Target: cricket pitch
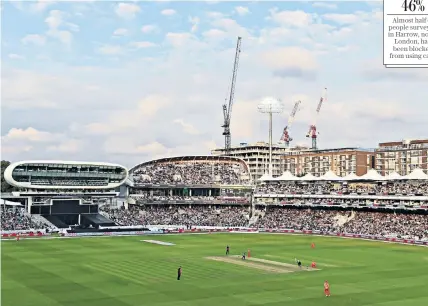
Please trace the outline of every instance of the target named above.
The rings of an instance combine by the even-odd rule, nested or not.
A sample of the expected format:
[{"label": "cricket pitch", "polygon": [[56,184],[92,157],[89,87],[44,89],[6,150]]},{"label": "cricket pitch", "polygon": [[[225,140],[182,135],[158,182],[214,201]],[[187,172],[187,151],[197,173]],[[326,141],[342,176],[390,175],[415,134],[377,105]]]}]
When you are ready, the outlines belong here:
[{"label": "cricket pitch", "polygon": [[319,269],[309,268],[300,268],[295,265],[290,264],[286,263],[268,260],[257,258],[252,257],[242,260],[240,256],[209,256],[211,257],[206,257],[206,259],[238,265],[260,270],[271,273],[289,273],[303,271],[314,271]]}]

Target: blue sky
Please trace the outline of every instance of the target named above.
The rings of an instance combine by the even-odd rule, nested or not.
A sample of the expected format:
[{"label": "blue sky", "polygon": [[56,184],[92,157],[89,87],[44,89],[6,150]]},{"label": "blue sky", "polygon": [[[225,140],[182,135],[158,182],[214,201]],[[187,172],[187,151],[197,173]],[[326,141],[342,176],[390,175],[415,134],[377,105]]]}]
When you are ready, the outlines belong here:
[{"label": "blue sky", "polygon": [[257,113],[257,105],[265,96],[275,96],[283,101],[285,112],[274,119],[274,137],[279,139],[294,101],[299,98],[303,102],[291,132],[296,144],[310,144],[304,136],[314,117],[315,110],[322,88],[328,87],[328,98],[317,119],[320,146],[324,148],[343,146],[375,147],[378,142],[408,138],[426,137],[427,113],[428,74],[426,69],[387,69],[382,66],[382,2],[364,1],[321,2],[317,1],[281,2],[244,1],[178,2],[174,1],[136,2],[85,1],[71,2],[51,1],[27,2],[2,2],[2,158],[13,160],[24,159],[68,159],[113,161],[127,165],[162,156],[186,154],[209,154],[210,150],[223,144],[221,106],[226,96],[230,81],[236,37],[242,36],[242,51],[232,118],[232,143],[267,140],[266,118]]}]

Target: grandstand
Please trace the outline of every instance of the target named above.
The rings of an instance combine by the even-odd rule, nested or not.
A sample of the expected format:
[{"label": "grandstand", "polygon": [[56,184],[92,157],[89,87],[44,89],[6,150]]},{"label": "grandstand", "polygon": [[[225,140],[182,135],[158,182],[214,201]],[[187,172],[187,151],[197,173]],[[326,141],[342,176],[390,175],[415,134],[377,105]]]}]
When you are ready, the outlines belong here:
[{"label": "grandstand", "polygon": [[[104,226],[115,226],[114,222],[99,214],[99,206],[116,204],[119,193],[117,189],[125,182],[128,176],[128,171],[125,167],[115,164],[68,161],[21,161],[9,165],[4,172],[4,178],[7,183],[18,189],[7,194],[2,194],[2,198],[21,202],[18,207],[5,207],[5,213],[2,213],[2,228],[12,230],[23,230],[36,228],[53,230],[64,229],[71,229],[72,227],[97,229]],[[12,215],[17,224],[6,221]]]},{"label": "grandstand", "polygon": [[10,185],[21,188],[66,189],[74,188],[79,189],[113,189],[121,185],[126,179],[128,174],[127,169],[121,166],[107,163],[100,163],[52,161],[22,161],[10,165],[4,172],[4,178]]},{"label": "grandstand", "polygon": [[[171,226],[175,227],[218,226],[224,227],[281,228],[327,232],[346,232],[365,235],[377,235],[428,240],[428,181],[424,173],[417,170],[404,177],[393,175],[383,177],[373,170],[360,177],[350,174],[343,178],[327,173],[322,177],[295,177],[286,172],[281,177],[262,179],[255,184],[251,181],[247,164],[239,158],[210,156],[184,156],[155,160],[137,165],[130,169],[128,180],[126,168],[116,165],[110,165],[107,171],[100,170],[101,163],[76,165],[76,162],[62,162],[64,171],[57,171],[59,163],[23,162],[11,165],[5,172],[5,179],[21,189],[12,193],[17,197],[25,197],[25,212],[46,219],[46,223],[68,228],[75,224],[97,228],[121,226]],[[106,180],[117,190],[104,186],[67,184],[70,178],[66,173],[79,173],[83,167],[86,182]],[[45,188],[40,181],[45,172],[51,188]],[[123,205],[117,205],[119,196],[123,198]],[[37,172],[34,177],[29,172]],[[20,166],[19,170],[15,169],[16,165]],[[22,188],[29,185],[33,188]],[[113,179],[121,179],[115,183]]]},{"label": "grandstand", "polygon": [[130,174],[137,186],[152,185],[197,185],[202,186],[217,185],[248,185],[250,182],[250,178],[248,166],[242,159],[232,157],[214,156],[184,156],[180,157],[165,158],[151,161],[137,165],[130,169]]},{"label": "grandstand", "polygon": [[237,203],[249,203],[251,198],[252,188],[248,168],[245,162],[241,159],[230,157],[198,156],[192,157],[188,156],[160,159],[137,165],[130,170],[130,177],[132,178],[133,186],[130,190],[131,199],[135,199],[139,204],[149,204],[152,202],[158,204],[220,204],[224,202]]}]

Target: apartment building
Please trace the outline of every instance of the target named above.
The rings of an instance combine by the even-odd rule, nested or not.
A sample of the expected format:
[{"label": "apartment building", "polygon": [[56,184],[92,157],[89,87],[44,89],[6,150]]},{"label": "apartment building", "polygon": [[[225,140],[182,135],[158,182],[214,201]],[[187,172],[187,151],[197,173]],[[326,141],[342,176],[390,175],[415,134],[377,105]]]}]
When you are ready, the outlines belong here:
[{"label": "apartment building", "polygon": [[368,170],[374,168],[374,150],[355,148],[336,148],[338,149],[315,150],[306,150],[284,153],[282,157],[282,165],[283,171],[288,171],[297,176],[302,176],[309,173],[317,177],[321,176],[330,170],[339,176],[345,176],[350,173],[354,173],[359,176],[366,174]]},{"label": "apartment building", "polygon": [[[259,142],[252,144],[242,143],[238,146],[232,147],[229,155],[243,159],[248,164],[251,175],[251,178],[253,182],[260,178],[264,174],[268,172],[269,168],[269,144],[264,142]],[[283,162],[282,157],[285,152],[290,152],[293,150],[299,150],[300,148],[290,149],[280,145],[274,144],[272,147],[272,166],[273,176],[280,176],[283,172]],[[211,155],[224,155],[224,148],[219,148],[211,151]]]},{"label": "apartment building", "polygon": [[428,165],[427,161],[428,151],[428,139],[422,139],[420,140],[406,140],[395,142],[389,142],[379,143],[379,147],[375,150],[376,170],[383,175],[387,175],[394,171],[402,175],[408,175],[413,169],[418,168],[422,169],[426,173],[428,173]]}]

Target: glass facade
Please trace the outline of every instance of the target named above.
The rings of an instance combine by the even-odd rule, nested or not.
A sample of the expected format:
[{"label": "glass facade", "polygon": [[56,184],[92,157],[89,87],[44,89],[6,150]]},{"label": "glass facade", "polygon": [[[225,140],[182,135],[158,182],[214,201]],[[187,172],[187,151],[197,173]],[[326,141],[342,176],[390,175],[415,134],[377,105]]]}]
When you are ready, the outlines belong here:
[{"label": "glass facade", "polygon": [[30,182],[35,185],[61,185],[63,186],[68,184],[74,186],[78,185],[81,186],[87,185],[98,186],[104,186],[110,183],[118,183],[125,179],[127,173],[125,168],[114,166],[66,164],[49,164],[35,163],[33,164],[26,164],[20,165],[13,169],[12,178],[18,182]]}]

